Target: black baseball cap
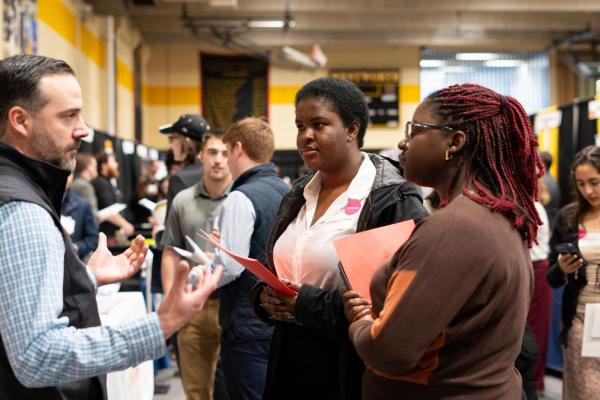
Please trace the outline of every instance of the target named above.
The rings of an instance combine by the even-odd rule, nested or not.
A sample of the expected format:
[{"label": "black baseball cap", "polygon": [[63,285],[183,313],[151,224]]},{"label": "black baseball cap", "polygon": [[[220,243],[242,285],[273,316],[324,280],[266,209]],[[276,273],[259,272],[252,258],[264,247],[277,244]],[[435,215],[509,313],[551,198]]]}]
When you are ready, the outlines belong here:
[{"label": "black baseball cap", "polygon": [[177,133],[197,141],[201,141],[204,134],[210,130],[210,127],[205,119],[200,114],[185,114],[180,116],[178,120],[171,124],[164,125],[159,127],[159,131],[164,134]]}]

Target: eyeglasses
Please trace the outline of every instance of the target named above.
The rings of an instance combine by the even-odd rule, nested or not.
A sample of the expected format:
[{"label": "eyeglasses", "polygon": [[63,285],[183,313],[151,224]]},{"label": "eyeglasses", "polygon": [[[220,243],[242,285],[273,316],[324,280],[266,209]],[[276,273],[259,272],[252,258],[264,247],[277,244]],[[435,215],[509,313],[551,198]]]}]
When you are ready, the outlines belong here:
[{"label": "eyeglasses", "polygon": [[405,143],[408,144],[415,135],[422,133],[426,130],[430,129],[434,129],[452,132],[457,129],[447,126],[432,124],[420,123],[411,121],[407,121],[405,129]]}]

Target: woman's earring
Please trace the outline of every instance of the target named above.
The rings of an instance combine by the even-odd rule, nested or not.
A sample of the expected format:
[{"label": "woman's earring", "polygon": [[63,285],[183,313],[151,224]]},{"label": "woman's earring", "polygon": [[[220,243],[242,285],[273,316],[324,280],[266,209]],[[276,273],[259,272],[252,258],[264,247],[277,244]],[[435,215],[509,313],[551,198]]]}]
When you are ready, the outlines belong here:
[{"label": "woman's earring", "polygon": [[449,147],[447,150],[446,148],[445,155],[445,160],[447,161],[453,158],[453,154],[452,156],[449,152]]}]

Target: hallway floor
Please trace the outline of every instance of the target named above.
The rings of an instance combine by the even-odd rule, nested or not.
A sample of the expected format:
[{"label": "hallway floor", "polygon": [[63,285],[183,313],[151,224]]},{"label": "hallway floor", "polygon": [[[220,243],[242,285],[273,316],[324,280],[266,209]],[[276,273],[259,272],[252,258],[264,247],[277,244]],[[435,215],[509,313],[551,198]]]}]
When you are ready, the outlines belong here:
[{"label": "hallway floor", "polygon": [[[176,368],[170,368],[159,371],[156,377],[156,385],[169,385],[169,391],[165,394],[154,394],[154,400],[185,400],[185,393],[184,393],[180,378],[176,376]],[[547,375],[545,378],[545,392],[543,397],[540,396],[540,399],[549,400],[562,400],[562,380],[556,377]]]}]

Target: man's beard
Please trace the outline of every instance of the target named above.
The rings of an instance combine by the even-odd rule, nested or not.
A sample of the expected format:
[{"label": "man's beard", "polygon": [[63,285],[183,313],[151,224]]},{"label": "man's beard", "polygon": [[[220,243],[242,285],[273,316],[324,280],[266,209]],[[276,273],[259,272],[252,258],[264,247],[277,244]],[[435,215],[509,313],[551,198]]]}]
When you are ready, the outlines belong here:
[{"label": "man's beard", "polygon": [[32,132],[31,140],[30,144],[37,158],[40,160],[48,162],[62,169],[73,171],[76,163],[75,153],[71,159],[67,159],[66,155],[70,151],[75,150],[79,148],[80,142],[78,141],[64,149],[59,149],[50,137],[51,135],[43,129],[38,130],[34,129]]}]

